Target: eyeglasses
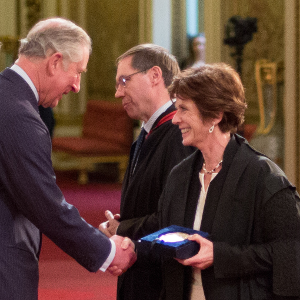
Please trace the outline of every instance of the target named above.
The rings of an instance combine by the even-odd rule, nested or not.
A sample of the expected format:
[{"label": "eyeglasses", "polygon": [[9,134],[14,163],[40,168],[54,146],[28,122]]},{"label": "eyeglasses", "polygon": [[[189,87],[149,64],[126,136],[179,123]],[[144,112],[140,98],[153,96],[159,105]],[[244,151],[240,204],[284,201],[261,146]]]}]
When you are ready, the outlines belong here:
[{"label": "eyeglasses", "polygon": [[148,69],[144,70],[142,70],[126,76],[120,76],[117,83],[115,87],[117,91],[119,87],[119,86],[124,87],[126,87],[126,82],[131,80],[131,78],[132,76],[137,74],[140,73],[147,71]]}]

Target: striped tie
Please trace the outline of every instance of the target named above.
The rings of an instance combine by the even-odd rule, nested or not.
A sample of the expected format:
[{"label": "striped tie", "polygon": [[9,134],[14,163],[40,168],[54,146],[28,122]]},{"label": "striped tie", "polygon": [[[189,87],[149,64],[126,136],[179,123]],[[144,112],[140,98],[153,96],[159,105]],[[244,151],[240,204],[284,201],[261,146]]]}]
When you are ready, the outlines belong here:
[{"label": "striped tie", "polygon": [[142,128],[137,140],[136,143],[135,149],[132,161],[131,168],[131,175],[133,175],[138,159],[140,153],[140,149],[143,142],[146,134],[147,134],[146,130],[143,128]]}]

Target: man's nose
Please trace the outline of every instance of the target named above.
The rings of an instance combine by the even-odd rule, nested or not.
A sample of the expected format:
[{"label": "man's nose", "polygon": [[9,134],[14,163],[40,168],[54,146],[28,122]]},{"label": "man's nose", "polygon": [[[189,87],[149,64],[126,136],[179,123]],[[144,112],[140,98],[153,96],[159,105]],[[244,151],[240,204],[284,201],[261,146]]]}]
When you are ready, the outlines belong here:
[{"label": "man's nose", "polygon": [[124,97],[124,88],[122,86],[118,85],[118,86],[115,93],[115,98],[119,98]]}]

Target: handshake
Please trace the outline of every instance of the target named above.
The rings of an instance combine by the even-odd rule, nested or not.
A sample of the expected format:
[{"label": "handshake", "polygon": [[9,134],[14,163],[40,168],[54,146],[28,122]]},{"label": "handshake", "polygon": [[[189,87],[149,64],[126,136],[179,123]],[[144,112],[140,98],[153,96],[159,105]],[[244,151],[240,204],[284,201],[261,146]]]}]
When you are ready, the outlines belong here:
[{"label": "handshake", "polygon": [[129,238],[116,235],[116,231],[119,224],[118,220],[120,216],[118,215],[113,216],[113,214],[109,211],[105,211],[105,216],[109,220],[99,225],[99,230],[103,232],[106,236],[113,240],[116,246],[116,251],[114,259],[110,265],[107,270],[113,275],[118,276],[125,272],[129,268],[134,264],[137,258],[135,251],[135,246],[133,242]]}]

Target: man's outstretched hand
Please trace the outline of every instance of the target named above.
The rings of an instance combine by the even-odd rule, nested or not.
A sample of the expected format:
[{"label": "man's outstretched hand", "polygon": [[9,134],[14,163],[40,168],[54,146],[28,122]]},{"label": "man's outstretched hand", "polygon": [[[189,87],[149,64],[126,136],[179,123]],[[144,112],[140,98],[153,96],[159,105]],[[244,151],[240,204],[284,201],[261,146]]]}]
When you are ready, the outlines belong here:
[{"label": "man's outstretched hand", "polygon": [[125,237],[126,238],[116,235],[115,235],[110,238],[115,242],[116,247],[116,251],[115,256],[111,264],[108,268],[107,270],[113,275],[118,276],[125,272],[129,268],[134,264],[137,258],[135,251],[134,252],[135,246],[134,244],[129,238]]},{"label": "man's outstretched hand", "polygon": [[116,234],[117,229],[120,223],[118,220],[120,219],[120,215],[118,214],[113,215],[110,210],[106,210],[105,212],[105,216],[107,219],[107,221],[100,224],[99,226],[99,230],[103,233],[109,238]]}]

